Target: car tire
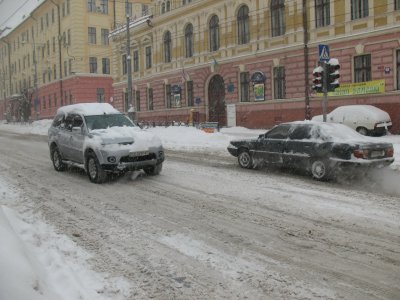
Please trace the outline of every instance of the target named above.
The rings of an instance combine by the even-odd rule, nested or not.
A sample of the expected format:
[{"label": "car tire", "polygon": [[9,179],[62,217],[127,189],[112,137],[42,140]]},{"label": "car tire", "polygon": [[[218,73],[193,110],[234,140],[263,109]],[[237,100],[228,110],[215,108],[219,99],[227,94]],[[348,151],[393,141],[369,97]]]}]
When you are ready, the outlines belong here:
[{"label": "car tire", "polygon": [[53,146],[51,150],[51,157],[53,164],[55,170],[59,172],[65,171],[67,166],[66,165],[62,160],[62,157],[59,150],[57,146]]},{"label": "car tire", "polygon": [[355,130],[360,134],[366,136],[368,135],[368,130],[364,127],[359,127]]},{"label": "car tire", "polygon": [[104,182],[106,179],[107,175],[106,173],[101,166],[95,154],[92,152],[87,155],[86,163],[87,173],[89,178],[91,182],[99,184]]},{"label": "car tire", "polygon": [[159,164],[154,166],[148,167],[146,167],[143,169],[146,174],[149,175],[153,176],[158,175],[159,175],[162,169],[162,163]]},{"label": "car tire", "polygon": [[253,167],[253,160],[251,155],[249,151],[247,150],[241,150],[238,156],[238,161],[239,165],[243,168],[252,169]]},{"label": "car tire", "polygon": [[329,165],[326,160],[316,159],[311,164],[311,172],[312,176],[314,179],[322,181],[327,180],[330,178],[331,169]]}]

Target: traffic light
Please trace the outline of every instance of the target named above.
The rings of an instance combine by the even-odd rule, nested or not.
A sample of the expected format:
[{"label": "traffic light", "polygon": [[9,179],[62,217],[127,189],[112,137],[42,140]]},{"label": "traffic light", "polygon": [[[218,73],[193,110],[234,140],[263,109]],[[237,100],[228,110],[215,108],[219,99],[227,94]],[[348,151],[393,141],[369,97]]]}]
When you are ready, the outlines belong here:
[{"label": "traffic light", "polygon": [[334,58],[332,58],[328,61],[327,66],[327,91],[330,92],[334,91],[335,89],[339,87],[339,83],[338,78],[340,78],[339,69],[340,69],[340,65],[338,59]]},{"label": "traffic light", "polygon": [[313,70],[313,78],[314,76],[312,83],[313,81],[312,89],[318,93],[322,93],[323,91],[323,71],[324,71],[323,67],[319,66]]}]

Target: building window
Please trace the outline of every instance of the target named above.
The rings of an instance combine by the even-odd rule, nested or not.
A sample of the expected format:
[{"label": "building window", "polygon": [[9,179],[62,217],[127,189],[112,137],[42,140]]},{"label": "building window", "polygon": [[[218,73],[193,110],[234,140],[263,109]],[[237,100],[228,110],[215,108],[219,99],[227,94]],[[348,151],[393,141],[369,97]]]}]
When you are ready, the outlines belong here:
[{"label": "building window", "polygon": [[[55,12],[53,7],[51,15],[52,23],[52,25],[55,21]],[[32,38],[33,36],[33,26],[32,28]]]},{"label": "building window", "polygon": [[69,61],[69,74],[71,75],[73,73],[72,68],[72,63],[73,59],[69,59],[68,63]]},{"label": "building window", "polygon": [[193,81],[187,81],[186,84],[187,103],[188,106],[194,106],[194,100],[193,85]]},{"label": "building window", "polygon": [[370,81],[372,80],[371,75],[371,55],[367,54],[369,55],[363,55],[355,57],[354,58],[354,82],[363,82]]},{"label": "building window", "polygon": [[65,2],[63,2],[62,5],[62,17],[65,17]]},{"label": "building window", "polygon": [[123,56],[122,54],[122,73],[123,75],[127,74],[127,57],[125,53]]},{"label": "building window", "polygon": [[315,3],[315,13],[316,27],[322,27],[330,25],[330,0],[316,0]]},{"label": "building window", "polygon": [[154,109],[153,104],[153,90],[152,88],[148,88],[148,110],[152,110]]},{"label": "building window", "polygon": [[102,58],[102,73],[105,74],[110,74],[110,59],[108,58]]},{"label": "building window", "polygon": [[209,24],[210,40],[210,50],[211,52],[216,51],[218,50],[220,46],[219,35],[219,21],[218,16],[214,15],[210,20]]},{"label": "building window", "polygon": [[57,78],[57,68],[55,63],[53,66],[54,80],[58,79]]},{"label": "building window", "polygon": [[54,106],[57,107],[57,95],[58,94],[54,93]]},{"label": "building window", "polygon": [[137,50],[136,49],[133,53],[133,72],[138,72],[139,70],[139,51]]},{"label": "building window", "polygon": [[70,13],[70,0],[67,0],[66,3],[67,15],[71,14]]},{"label": "building window", "polygon": [[192,24],[188,24],[185,29],[185,47],[186,57],[188,58],[193,56],[193,26]]},{"label": "building window", "polygon": [[96,28],[94,27],[88,27],[88,43],[92,44],[96,44]]},{"label": "building window", "polygon": [[51,100],[51,95],[49,95],[48,98],[48,108],[51,108],[51,104],[52,98]]},{"label": "building window", "polygon": [[240,75],[240,101],[243,102],[249,102],[250,100],[250,92],[249,94],[250,88],[249,90],[250,77],[249,72],[241,72]]},{"label": "building window", "polygon": [[285,1],[283,0],[272,0],[271,3],[271,20],[272,36],[274,37],[283,35],[285,32]]},{"label": "building window", "polygon": [[285,68],[283,67],[275,67],[273,71],[274,75],[274,99],[285,99]]},{"label": "building window", "polygon": [[87,3],[87,10],[90,12],[95,12],[96,10],[96,4],[95,0],[88,0]]},{"label": "building window", "polygon": [[138,113],[141,109],[140,106],[140,91],[138,90],[136,90],[135,95],[136,110]]},{"label": "building window", "polygon": [[97,93],[96,91],[97,98],[97,102],[100,103],[104,103],[105,99],[105,89],[103,88],[97,88]]},{"label": "building window", "polygon": [[147,46],[149,47],[146,47],[145,52],[146,50],[146,69],[148,69],[152,67],[152,55],[151,46]]},{"label": "building window", "polygon": [[101,0],[100,3],[100,7],[101,13],[106,14],[108,14],[108,0]]},{"label": "building window", "polygon": [[142,4],[142,16],[144,16],[148,15],[149,10],[148,5]]},{"label": "building window", "polygon": [[172,99],[171,90],[171,86],[170,84],[166,84],[165,87],[165,100],[167,108],[171,108],[172,106]]},{"label": "building window", "polygon": [[109,30],[107,29],[101,29],[101,39],[102,45],[109,45]]},{"label": "building window", "polygon": [[395,10],[400,10],[400,0],[395,0],[394,5],[395,3]]},{"label": "building window", "polygon": [[170,31],[167,31],[164,35],[163,42],[164,40],[164,62],[168,63],[171,62],[171,46],[172,48],[171,41],[171,35]]},{"label": "building window", "polygon": [[351,0],[351,19],[354,20],[366,17],[370,14],[369,13],[368,0]]},{"label": "building window", "polygon": [[95,57],[89,57],[89,65],[90,73],[97,73],[97,58]]},{"label": "building window", "polygon": [[400,50],[398,50],[396,51],[397,63],[397,90],[400,90]]},{"label": "building window", "polygon": [[67,67],[67,61],[64,61],[64,77],[67,77],[68,72]]},{"label": "building window", "polygon": [[43,105],[43,109],[46,109],[46,99],[44,95],[42,101]]},{"label": "building window", "polygon": [[237,17],[238,27],[238,44],[246,44],[250,41],[249,20],[249,11],[248,6],[244,5],[239,9]]},{"label": "building window", "polygon": [[69,28],[67,31],[67,45],[71,45],[71,31]]},{"label": "building window", "polygon": [[52,39],[53,53],[55,53],[56,49],[56,39],[54,36]]}]

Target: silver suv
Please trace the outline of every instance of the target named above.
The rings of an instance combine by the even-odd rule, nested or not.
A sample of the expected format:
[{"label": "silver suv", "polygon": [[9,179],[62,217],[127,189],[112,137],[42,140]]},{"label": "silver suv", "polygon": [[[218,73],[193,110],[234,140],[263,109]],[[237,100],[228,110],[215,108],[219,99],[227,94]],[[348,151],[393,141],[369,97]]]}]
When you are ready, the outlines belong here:
[{"label": "silver suv", "polygon": [[98,183],[104,182],[108,173],[118,173],[130,170],[143,169],[148,175],[159,175],[164,159],[164,151],[159,138],[135,125],[125,116],[108,104],[104,103],[85,103],[66,106],[59,108],[48,133],[48,141],[51,160],[56,171],[65,171],[68,165],[78,167],[85,170],[91,182]]}]

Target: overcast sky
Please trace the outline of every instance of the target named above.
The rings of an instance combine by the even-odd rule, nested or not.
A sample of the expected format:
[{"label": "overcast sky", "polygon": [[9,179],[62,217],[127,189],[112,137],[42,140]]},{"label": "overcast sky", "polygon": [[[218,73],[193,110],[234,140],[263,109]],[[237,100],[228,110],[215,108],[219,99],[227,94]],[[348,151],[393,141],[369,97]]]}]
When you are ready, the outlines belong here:
[{"label": "overcast sky", "polygon": [[[0,31],[6,27],[14,28],[16,26],[24,20],[23,16],[28,16],[31,11],[43,1],[41,0],[0,0]],[[11,31],[5,31],[6,34]]]}]

